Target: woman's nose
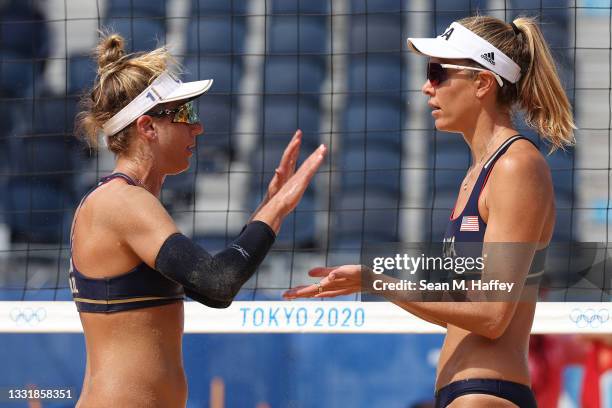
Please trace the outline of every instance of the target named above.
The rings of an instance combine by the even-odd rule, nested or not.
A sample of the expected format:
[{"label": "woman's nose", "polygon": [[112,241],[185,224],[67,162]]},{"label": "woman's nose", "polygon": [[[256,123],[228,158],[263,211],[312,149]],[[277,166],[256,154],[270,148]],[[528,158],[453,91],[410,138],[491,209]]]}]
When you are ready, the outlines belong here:
[{"label": "woman's nose", "polygon": [[195,136],[203,134],[204,130],[203,126],[201,122],[199,122],[192,125],[192,134],[193,132]]},{"label": "woman's nose", "polygon": [[426,80],[421,89],[422,93],[429,96],[432,96],[434,91],[434,88],[429,80]]}]

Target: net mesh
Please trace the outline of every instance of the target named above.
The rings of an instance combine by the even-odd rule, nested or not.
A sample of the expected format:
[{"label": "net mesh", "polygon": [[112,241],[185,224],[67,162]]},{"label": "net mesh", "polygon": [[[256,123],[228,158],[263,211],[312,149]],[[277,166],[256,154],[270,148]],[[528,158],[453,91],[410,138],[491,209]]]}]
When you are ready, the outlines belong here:
[{"label": "net mesh", "polygon": [[[185,68],[184,80],[215,78],[214,87],[197,102],[206,132],[200,139],[189,172],[168,178],[161,199],[182,231],[213,252],[225,246],[237,233],[262,198],[285,145],[297,127],[304,131],[302,156],[325,142],[330,154],[295,212],[287,218],[271,254],[238,297],[242,300],[278,299],[280,291],[304,282],[309,267],[357,261],[362,244],[404,241],[440,241],[462,177],[471,162],[468,150],[459,136],[435,131],[421,88],[424,81],[425,59],[408,55],[405,38],[437,35],[452,21],[478,12],[509,20],[518,15],[537,15],[555,57],[578,124],[576,148],[546,156],[552,171],[558,211],[555,242],[609,242],[612,81],[612,8],[609,0],[472,1],[258,0],[158,0],[102,1],[50,0],[45,2],[12,0],[0,3],[0,112],[3,122],[0,138],[0,300],[70,300],[68,284],[69,229],[75,207],[86,190],[114,168],[111,154],[91,152],[72,136],[77,98],[92,84],[96,69],[89,55],[97,40],[97,30],[108,26],[126,37],[128,51],[148,50],[166,43]],[[518,119],[519,129],[539,144],[544,153],[548,150]]]}]

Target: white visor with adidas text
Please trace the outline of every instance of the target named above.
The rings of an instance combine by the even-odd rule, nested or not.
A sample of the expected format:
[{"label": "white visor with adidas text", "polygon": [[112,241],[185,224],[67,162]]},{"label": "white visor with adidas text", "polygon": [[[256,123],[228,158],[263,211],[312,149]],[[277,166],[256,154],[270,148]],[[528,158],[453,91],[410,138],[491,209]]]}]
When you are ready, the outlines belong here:
[{"label": "white visor with adidas text", "polygon": [[445,31],[443,34],[435,38],[407,38],[408,47],[414,52],[432,57],[448,59],[470,59],[480,64],[487,69],[496,73],[511,83],[516,83],[520,78],[520,67],[511,59],[490,43],[458,23],[454,21]]}]

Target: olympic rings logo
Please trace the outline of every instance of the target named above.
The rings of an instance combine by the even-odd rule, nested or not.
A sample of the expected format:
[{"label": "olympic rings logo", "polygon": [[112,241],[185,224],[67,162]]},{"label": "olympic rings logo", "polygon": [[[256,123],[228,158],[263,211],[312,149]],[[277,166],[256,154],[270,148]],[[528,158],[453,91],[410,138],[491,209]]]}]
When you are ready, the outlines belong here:
[{"label": "olympic rings logo", "polygon": [[46,319],[47,315],[47,310],[41,307],[37,309],[29,308],[15,308],[11,310],[10,315],[11,320],[15,322],[18,325],[34,325],[39,323]]},{"label": "olympic rings logo", "polygon": [[610,320],[610,314],[609,310],[604,308],[597,310],[591,308],[584,310],[576,308],[571,311],[569,316],[571,321],[575,323],[578,328],[599,328]]}]

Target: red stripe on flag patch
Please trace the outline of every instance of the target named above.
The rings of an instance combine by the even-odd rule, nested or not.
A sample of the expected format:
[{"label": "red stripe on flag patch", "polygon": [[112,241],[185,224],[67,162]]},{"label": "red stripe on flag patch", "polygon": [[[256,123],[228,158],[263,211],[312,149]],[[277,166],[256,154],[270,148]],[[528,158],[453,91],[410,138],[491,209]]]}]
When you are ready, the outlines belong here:
[{"label": "red stripe on flag patch", "polygon": [[479,231],[479,227],[478,216],[464,216],[462,219],[461,225],[460,227],[460,231],[464,231],[477,232]]}]

